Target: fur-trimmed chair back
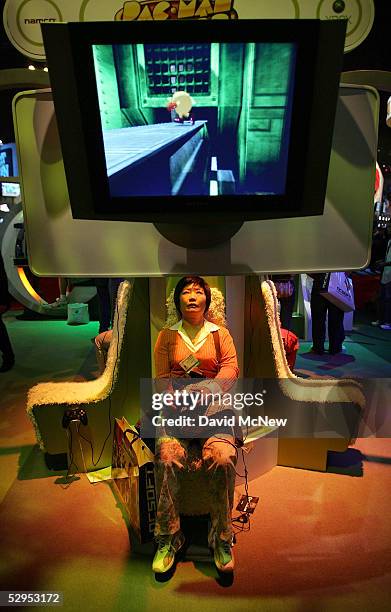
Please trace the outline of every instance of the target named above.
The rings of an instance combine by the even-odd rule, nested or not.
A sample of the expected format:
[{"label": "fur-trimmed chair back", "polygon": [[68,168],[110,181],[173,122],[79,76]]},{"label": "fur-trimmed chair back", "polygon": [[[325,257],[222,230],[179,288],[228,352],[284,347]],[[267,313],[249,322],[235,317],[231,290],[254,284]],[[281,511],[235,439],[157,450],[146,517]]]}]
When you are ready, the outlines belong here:
[{"label": "fur-trimmed chair back", "polygon": [[[278,464],[287,466],[325,471],[328,451],[344,451],[354,440],[354,433],[358,427],[361,414],[365,406],[365,399],[360,383],[349,379],[307,379],[299,378],[290,371],[285,355],[278,317],[278,303],[276,291],[272,281],[263,281],[260,287],[258,279],[249,276],[246,280],[245,311],[245,338],[244,377],[269,380],[274,394],[273,403],[278,409],[278,417],[288,419],[287,426],[279,431],[278,450]],[[325,432],[325,424],[329,428]]]},{"label": "fur-trimmed chair back", "polygon": [[105,370],[101,376],[95,380],[83,382],[46,382],[35,385],[28,393],[27,412],[35,428],[36,436],[41,449],[50,456],[66,453],[70,451],[69,431],[62,426],[64,411],[81,407],[87,412],[88,426],[80,425],[80,432],[84,437],[79,439],[83,446],[85,465],[77,465],[78,471],[96,469],[111,465],[112,451],[113,418],[125,416],[130,424],[134,424],[139,420],[140,402],[140,378],[147,378],[151,376],[151,362],[150,351],[145,348],[150,346],[149,295],[148,279],[134,279],[122,282],[119,288],[111,341]]}]

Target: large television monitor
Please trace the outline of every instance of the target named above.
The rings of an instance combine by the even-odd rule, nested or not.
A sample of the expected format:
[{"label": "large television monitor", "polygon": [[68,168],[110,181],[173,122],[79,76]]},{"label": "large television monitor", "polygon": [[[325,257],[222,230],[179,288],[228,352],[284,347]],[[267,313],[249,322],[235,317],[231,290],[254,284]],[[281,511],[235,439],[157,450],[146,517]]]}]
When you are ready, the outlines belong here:
[{"label": "large television monitor", "polygon": [[221,221],[230,222],[322,214],[323,210],[346,26],[345,22],[329,22],[317,20],[269,20],[207,21],[180,20],[160,22],[130,22],[49,24],[42,26],[73,217],[77,218],[140,221],[189,224]]}]

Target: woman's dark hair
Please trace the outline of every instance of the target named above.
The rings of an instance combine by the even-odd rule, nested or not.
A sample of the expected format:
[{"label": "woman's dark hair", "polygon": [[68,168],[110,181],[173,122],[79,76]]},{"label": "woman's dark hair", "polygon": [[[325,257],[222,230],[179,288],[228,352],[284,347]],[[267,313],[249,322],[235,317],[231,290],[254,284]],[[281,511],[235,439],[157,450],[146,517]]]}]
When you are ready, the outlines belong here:
[{"label": "woman's dark hair", "polygon": [[177,284],[174,291],[174,300],[175,306],[179,316],[183,316],[180,309],[180,295],[183,290],[186,286],[194,284],[202,288],[205,294],[206,298],[206,303],[205,314],[208,310],[211,302],[211,292],[210,288],[208,284],[202,277],[198,276],[187,276],[180,279]]}]

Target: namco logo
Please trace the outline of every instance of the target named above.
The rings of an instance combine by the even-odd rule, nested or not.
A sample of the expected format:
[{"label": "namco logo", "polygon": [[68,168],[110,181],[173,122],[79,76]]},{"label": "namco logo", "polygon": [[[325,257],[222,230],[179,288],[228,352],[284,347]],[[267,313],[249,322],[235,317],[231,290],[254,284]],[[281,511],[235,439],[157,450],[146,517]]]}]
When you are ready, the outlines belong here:
[{"label": "namco logo", "polygon": [[114,16],[114,20],[156,20],[179,19],[238,19],[237,12],[233,9],[234,0],[166,0],[162,1],[152,0],[132,0],[124,2],[123,6]]},{"label": "namco logo", "polygon": [[56,22],[57,20],[53,18],[27,18],[23,20],[25,24],[39,24],[49,22]]}]

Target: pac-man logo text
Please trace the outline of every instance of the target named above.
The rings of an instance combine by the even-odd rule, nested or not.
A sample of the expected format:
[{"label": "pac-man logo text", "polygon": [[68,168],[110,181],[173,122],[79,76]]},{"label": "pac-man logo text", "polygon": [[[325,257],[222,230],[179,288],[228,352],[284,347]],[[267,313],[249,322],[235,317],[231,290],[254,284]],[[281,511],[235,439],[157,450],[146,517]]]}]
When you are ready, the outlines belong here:
[{"label": "pac-man logo text", "polygon": [[238,13],[233,9],[234,0],[173,0],[169,1],[143,0],[138,1],[134,0],[130,0],[125,2],[115,15],[114,19],[131,21],[138,20],[157,20],[180,19],[238,19]]}]

